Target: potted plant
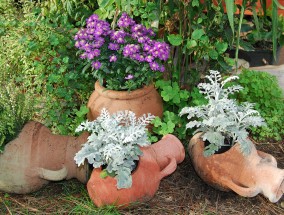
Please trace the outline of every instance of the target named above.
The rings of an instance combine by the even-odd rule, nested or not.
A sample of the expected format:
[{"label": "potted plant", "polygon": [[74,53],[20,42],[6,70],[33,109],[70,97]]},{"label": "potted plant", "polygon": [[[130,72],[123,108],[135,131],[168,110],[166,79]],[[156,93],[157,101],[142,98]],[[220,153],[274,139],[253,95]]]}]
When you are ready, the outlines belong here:
[{"label": "potted plant", "polygon": [[79,50],[81,58],[86,60],[86,66],[83,73],[90,67],[92,68],[91,73],[98,81],[95,85],[95,90],[89,99],[88,106],[90,110],[88,117],[91,121],[99,115],[101,109],[105,107],[112,113],[118,110],[132,110],[139,116],[149,112],[157,116],[162,116],[162,100],[152,84],[154,80],[162,75],[165,69],[162,63],[168,59],[170,50],[169,46],[164,42],[160,42],[154,39],[155,34],[153,30],[137,23],[124,12],[119,19],[111,25],[106,21],[102,20],[95,14],[89,17],[86,22],[88,26],[79,30],[75,37],[76,42],[75,45]]},{"label": "potted plant", "polygon": [[183,146],[179,140],[173,135],[167,135],[160,141],[151,146],[148,139],[146,125],[155,117],[150,114],[141,116],[137,120],[135,113],[127,110],[123,111],[119,111],[111,115],[106,109],[102,109],[101,113],[97,119],[93,121],[86,121],[79,126],[76,131],[80,131],[84,130],[90,133],[88,140],[74,158],[78,165],[84,164],[86,158],[94,168],[90,179],[87,184],[88,193],[93,201],[97,206],[112,204],[119,206],[125,206],[135,201],[146,201],[153,197],[158,188],[161,179],[170,174],[176,169],[177,163],[179,163],[184,159],[185,155]]},{"label": "potted plant", "polygon": [[0,190],[5,192],[22,194],[36,191],[45,185],[50,181],[57,181],[67,179],[76,178],[82,182],[86,183],[88,178],[88,168],[85,166],[78,168],[73,159],[74,156],[83,142],[87,140],[87,133],[83,134],[79,137],[72,137],[52,134],[49,129],[39,122],[31,121],[35,113],[32,98],[27,92],[24,94],[13,85],[0,82],[0,144],[1,148],[0,157]]},{"label": "potted plant", "polygon": [[[270,155],[263,152],[257,151],[253,143],[249,139],[247,129],[251,126],[261,126],[265,125],[264,121],[256,110],[253,110],[253,105],[249,103],[238,104],[235,100],[229,98],[229,95],[242,89],[239,85],[226,86],[227,83],[239,77],[235,76],[229,77],[223,81],[219,72],[210,70],[210,75],[206,76],[210,83],[200,83],[198,86],[201,92],[208,100],[208,104],[195,107],[184,107],[180,113],[181,115],[188,114],[187,118],[192,120],[186,124],[186,128],[190,128],[197,127],[195,134],[191,140],[188,149],[195,169],[201,178],[210,185],[221,190],[232,190],[243,196],[254,196],[261,192],[273,202],[278,201],[281,197],[284,191],[284,187],[283,183],[284,177],[284,170],[278,169],[275,158]],[[225,151],[219,151],[224,146],[229,146]]]}]

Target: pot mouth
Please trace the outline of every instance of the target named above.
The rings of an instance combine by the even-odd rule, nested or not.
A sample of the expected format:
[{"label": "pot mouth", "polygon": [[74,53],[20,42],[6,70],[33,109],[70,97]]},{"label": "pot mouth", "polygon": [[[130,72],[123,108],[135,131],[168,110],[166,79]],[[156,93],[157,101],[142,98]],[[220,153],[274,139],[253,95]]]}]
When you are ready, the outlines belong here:
[{"label": "pot mouth", "polygon": [[142,88],[131,91],[121,91],[109,90],[104,87],[100,85],[99,81],[96,81],[95,86],[95,91],[100,95],[107,98],[123,100],[128,100],[141,97],[146,95],[155,89],[153,84],[152,84],[148,86],[143,86]]},{"label": "pot mouth", "polygon": [[[228,136],[225,136],[224,143],[225,144],[221,146],[218,150],[213,153],[216,154],[221,154],[226,152],[230,150],[235,144],[233,142],[233,138]],[[207,140],[205,140],[204,143],[204,148],[210,145],[211,143]],[[200,138],[202,139],[201,135]]]}]

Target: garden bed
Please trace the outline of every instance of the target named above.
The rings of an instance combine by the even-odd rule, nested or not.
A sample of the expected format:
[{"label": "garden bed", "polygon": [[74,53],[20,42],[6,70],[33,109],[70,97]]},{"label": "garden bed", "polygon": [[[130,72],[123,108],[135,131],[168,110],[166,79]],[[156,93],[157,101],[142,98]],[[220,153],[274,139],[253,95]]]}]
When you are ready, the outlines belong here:
[{"label": "garden bed", "polygon": [[[41,190],[37,192],[27,195],[21,195],[0,193],[0,214],[99,214],[127,214],[131,215],[152,214],[236,214],[269,214],[274,215],[284,214],[284,201],[283,197],[275,204],[271,203],[261,195],[251,198],[244,198],[232,192],[226,192],[218,191],[206,185],[196,174],[191,164],[190,160],[187,156],[185,161],[179,165],[175,173],[161,181],[160,187],[154,198],[150,201],[146,203],[136,205],[130,208],[118,211],[111,207],[107,207],[102,209],[97,209],[90,200],[84,185],[75,180],[51,183]],[[257,148],[272,154],[277,159],[279,168],[284,168],[284,141],[281,142],[268,144],[258,144]]]}]

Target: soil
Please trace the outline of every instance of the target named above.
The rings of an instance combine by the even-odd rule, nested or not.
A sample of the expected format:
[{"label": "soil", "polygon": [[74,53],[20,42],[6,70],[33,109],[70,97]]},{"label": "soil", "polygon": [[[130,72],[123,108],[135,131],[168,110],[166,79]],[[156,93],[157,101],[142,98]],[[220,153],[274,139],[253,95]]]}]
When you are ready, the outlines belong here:
[{"label": "soil", "polygon": [[[184,162],[180,164],[175,172],[170,176],[162,180],[158,191],[153,199],[149,202],[137,204],[132,207],[120,210],[119,213],[127,215],[143,215],[186,214],[190,215],[201,214],[240,215],[244,214],[278,215],[284,214],[284,196],[276,203],[272,203],[260,194],[255,197],[251,198],[242,197],[232,192],[227,192],[219,191],[205,184],[196,174],[191,164],[189,157],[187,156]],[[76,179],[67,181],[51,183],[41,190],[32,194],[22,195],[0,193],[0,214],[87,214],[83,212],[75,212],[73,208],[85,202],[90,201],[85,191],[85,185],[80,184]],[[257,144],[257,149],[271,154],[278,160],[278,167],[284,168],[284,141],[278,143],[262,144]],[[111,212],[94,212],[90,214],[114,214]],[[89,207],[87,204],[80,207]]]}]

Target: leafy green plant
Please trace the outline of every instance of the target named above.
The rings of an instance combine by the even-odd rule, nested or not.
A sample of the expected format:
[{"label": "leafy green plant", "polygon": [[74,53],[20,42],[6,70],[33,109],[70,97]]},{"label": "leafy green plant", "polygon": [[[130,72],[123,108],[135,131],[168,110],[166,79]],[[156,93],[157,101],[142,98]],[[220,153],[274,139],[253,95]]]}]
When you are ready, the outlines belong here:
[{"label": "leafy green plant", "polygon": [[85,23],[85,19],[92,14],[92,13],[97,7],[96,1],[88,0],[45,0],[41,2],[40,7],[41,11],[44,16],[51,17],[51,16],[55,17],[59,17],[59,15],[63,15],[68,18],[69,21],[74,24],[78,26],[79,26]]},{"label": "leafy green plant", "polygon": [[232,139],[232,145],[238,142],[240,145],[242,151],[245,155],[249,154],[253,143],[248,138],[248,134],[247,129],[251,126],[256,127],[266,125],[260,116],[258,111],[253,110],[253,104],[246,102],[238,105],[236,101],[228,98],[229,95],[239,91],[243,88],[238,85],[236,85],[225,87],[227,83],[238,78],[238,76],[232,76],[222,81],[222,77],[218,71],[210,70],[210,75],[206,76],[206,77],[210,83],[200,83],[198,87],[208,100],[208,104],[194,107],[186,107],[181,110],[180,115],[187,114],[187,119],[191,121],[186,124],[186,128],[191,128],[195,127],[199,128],[194,133],[202,132],[202,137],[205,142],[207,139],[210,144],[205,147],[204,154],[205,156],[209,156],[213,154],[225,145],[225,139]]},{"label": "leafy green plant", "polygon": [[132,111],[119,111],[111,115],[106,109],[102,109],[100,116],[95,120],[90,122],[88,121],[82,123],[76,130],[76,132],[85,131],[91,132],[87,142],[83,146],[81,150],[75,155],[75,160],[78,165],[84,164],[85,159],[96,168],[106,165],[103,174],[116,177],[117,183],[117,189],[128,188],[132,186],[132,179],[131,172],[135,167],[134,161],[139,161],[139,156],[143,154],[139,147],[148,146],[150,143],[148,139],[146,127],[154,117],[153,115],[149,114],[145,114],[137,119],[135,115]]},{"label": "leafy green plant", "polygon": [[14,6],[11,0],[5,0],[6,4],[2,4],[3,11],[0,15],[0,34],[1,38],[0,43],[0,69],[2,76],[22,87],[24,91],[32,91],[37,99],[37,105],[39,109],[36,120],[40,121],[57,133],[64,134],[74,134],[74,130],[81,122],[87,111],[85,106],[89,96],[93,89],[94,82],[90,81],[88,75],[81,73],[83,66],[76,55],[73,38],[77,30],[71,22],[63,15],[58,15],[42,16],[40,8],[30,1],[24,1],[20,10]]},{"label": "leafy green plant", "polygon": [[14,139],[22,129],[26,122],[32,119],[34,113],[33,106],[33,99],[25,93],[25,94],[20,91],[15,85],[4,82],[0,79],[0,139],[0,152],[3,152],[5,145]]},{"label": "leafy green plant", "polygon": [[178,115],[179,111],[188,104],[188,100],[190,93],[186,90],[181,90],[177,82],[173,82],[164,80],[157,80],[155,85],[161,95],[164,102],[164,112],[162,118],[157,117],[152,121],[153,127],[151,137],[151,142],[156,142],[160,137],[170,133],[177,135],[181,139],[185,139],[186,135],[186,132],[182,124],[186,122]]},{"label": "leafy green plant", "polygon": [[267,125],[266,127],[251,128],[253,137],[260,140],[273,140],[279,141],[283,139],[284,135],[284,100],[283,93],[278,84],[276,77],[266,72],[255,71],[251,70],[243,70],[239,77],[238,84],[242,85],[244,89],[238,93],[236,99],[241,102],[246,101],[254,103],[256,108],[265,120]]},{"label": "leafy green plant", "polygon": [[199,81],[199,77],[206,72],[209,68],[221,70],[223,71],[229,69],[229,63],[225,53],[228,47],[233,43],[233,39],[228,17],[223,8],[222,1],[214,1],[216,4],[211,1],[181,1],[171,0],[162,5],[160,24],[160,34],[164,39],[169,41],[173,47],[171,59],[167,70],[170,77],[174,77],[178,82],[180,86],[186,85],[192,88]]},{"label": "leafy green plant", "polygon": [[136,19],[139,21],[148,28],[151,27],[158,28],[159,16],[159,6],[157,1],[149,1],[131,0],[133,1],[127,0],[99,0],[97,1],[98,5],[98,9],[94,12],[102,19],[108,19],[113,20],[113,23],[116,22],[118,15],[122,12],[127,12],[131,17]]}]

